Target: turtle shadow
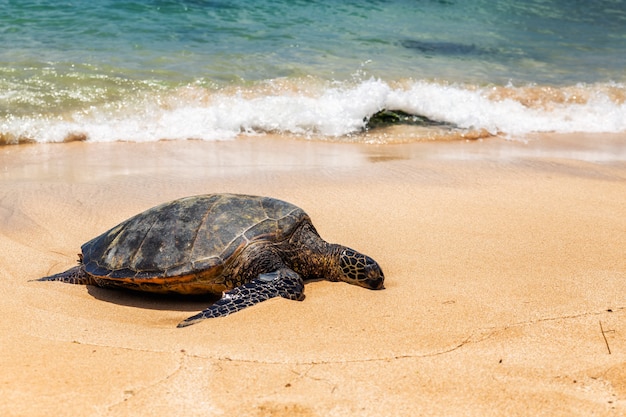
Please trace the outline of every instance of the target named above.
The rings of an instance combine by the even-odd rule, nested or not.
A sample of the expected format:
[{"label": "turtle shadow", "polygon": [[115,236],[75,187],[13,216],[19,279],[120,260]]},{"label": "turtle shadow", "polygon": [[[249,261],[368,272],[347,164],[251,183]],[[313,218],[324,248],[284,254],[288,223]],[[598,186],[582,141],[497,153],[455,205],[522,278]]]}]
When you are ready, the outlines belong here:
[{"label": "turtle shadow", "polygon": [[220,296],[208,295],[190,295],[168,294],[160,294],[109,288],[104,288],[88,285],[87,292],[93,297],[99,300],[120,305],[155,310],[169,310],[191,312],[203,310],[220,299]]}]

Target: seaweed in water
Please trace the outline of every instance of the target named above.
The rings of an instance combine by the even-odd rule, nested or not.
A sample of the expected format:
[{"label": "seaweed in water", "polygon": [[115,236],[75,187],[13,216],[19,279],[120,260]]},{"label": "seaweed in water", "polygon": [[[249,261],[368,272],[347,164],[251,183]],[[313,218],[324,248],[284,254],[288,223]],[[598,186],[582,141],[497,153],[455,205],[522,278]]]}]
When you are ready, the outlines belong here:
[{"label": "seaweed in water", "polygon": [[482,55],[489,54],[492,52],[487,49],[482,49],[472,44],[466,44],[450,42],[441,42],[435,41],[431,42],[414,40],[403,40],[400,44],[406,48],[412,49],[423,53],[427,55],[446,55],[450,56],[469,55]]},{"label": "seaweed in water", "polygon": [[429,127],[433,126],[455,128],[454,124],[442,121],[433,120],[425,116],[412,114],[399,110],[391,110],[383,109],[372,115],[369,119],[365,118],[366,125],[365,127],[367,130],[395,125],[407,125]]}]

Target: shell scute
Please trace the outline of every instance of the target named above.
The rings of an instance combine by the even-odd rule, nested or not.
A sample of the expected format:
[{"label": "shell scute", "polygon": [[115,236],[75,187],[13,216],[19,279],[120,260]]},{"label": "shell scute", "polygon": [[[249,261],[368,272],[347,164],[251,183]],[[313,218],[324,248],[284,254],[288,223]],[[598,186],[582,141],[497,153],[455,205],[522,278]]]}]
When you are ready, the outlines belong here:
[{"label": "shell scute", "polygon": [[277,240],[282,240],[288,238],[291,233],[293,227],[292,225],[300,223],[304,219],[310,220],[308,216],[301,209],[297,208],[297,210],[293,210],[284,216],[277,219],[274,228],[277,234]]},{"label": "shell scute", "polygon": [[244,232],[244,236],[249,242],[256,239],[260,239],[273,238],[275,236],[279,238],[277,231],[277,220],[267,218],[267,219],[261,221],[254,225]]}]

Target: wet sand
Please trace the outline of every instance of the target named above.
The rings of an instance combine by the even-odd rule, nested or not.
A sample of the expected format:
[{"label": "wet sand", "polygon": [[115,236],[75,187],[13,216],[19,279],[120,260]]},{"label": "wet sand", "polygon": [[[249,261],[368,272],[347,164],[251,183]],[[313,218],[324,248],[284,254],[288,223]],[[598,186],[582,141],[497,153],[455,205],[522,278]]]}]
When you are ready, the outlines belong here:
[{"label": "wet sand", "polygon": [[[264,137],[223,142],[180,142],[0,146],[0,370],[0,414],[4,416],[188,416],[235,415],[239,416],[576,415],[623,415],[626,411],[626,143],[625,135],[546,136],[523,143],[494,139],[470,142],[363,145],[311,142]],[[273,299],[223,319],[210,320],[179,330],[175,324],[207,306],[204,300],[171,299],[96,288],[30,280],[74,266],[81,244],[130,216],[159,203],[184,195],[230,192],[270,195],[304,207],[324,239],[353,247],[377,259],[386,273],[386,290],[370,291],[343,283],[313,282],[306,285],[304,302]]]}]

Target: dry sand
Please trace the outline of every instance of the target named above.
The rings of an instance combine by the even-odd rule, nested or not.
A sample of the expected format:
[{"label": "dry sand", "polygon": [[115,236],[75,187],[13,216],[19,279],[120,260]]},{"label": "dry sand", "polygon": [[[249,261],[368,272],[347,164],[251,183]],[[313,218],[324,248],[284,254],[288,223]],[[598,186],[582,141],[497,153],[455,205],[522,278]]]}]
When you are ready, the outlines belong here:
[{"label": "dry sand", "polygon": [[[384,146],[317,143],[268,137],[222,142],[178,142],[4,146],[0,151],[0,416],[229,416],[588,415],[626,415],[626,135],[575,136],[570,134],[517,143],[497,139],[468,143],[422,143]],[[167,200],[187,195],[216,192],[259,193],[285,199],[307,210],[324,239],[354,247],[375,258],[386,272],[386,290],[371,291],[342,283],[318,282],[307,284],[303,303],[276,298],[228,317],[177,329],[175,324],[207,306],[202,300],[169,299],[88,287],[29,280],[73,266],[80,244],[136,213]]]}]

